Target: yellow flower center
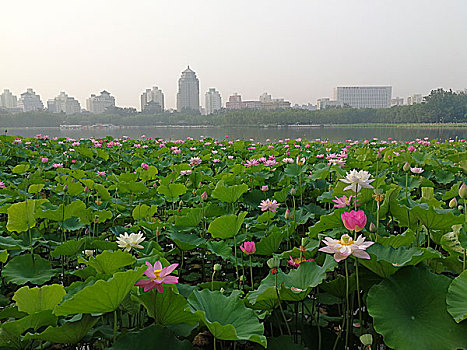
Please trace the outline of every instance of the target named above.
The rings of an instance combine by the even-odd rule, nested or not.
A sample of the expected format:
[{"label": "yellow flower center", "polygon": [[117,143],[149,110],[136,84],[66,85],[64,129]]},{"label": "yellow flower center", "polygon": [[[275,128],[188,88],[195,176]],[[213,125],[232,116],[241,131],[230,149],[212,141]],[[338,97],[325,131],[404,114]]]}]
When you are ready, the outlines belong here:
[{"label": "yellow flower center", "polygon": [[339,241],[338,240],[339,244],[340,244],[344,246],[348,246],[354,244],[354,240],[349,236],[347,235],[343,235]]},{"label": "yellow flower center", "polygon": [[154,270],[154,274],[156,277],[151,279],[152,281],[156,280],[160,280],[161,279],[160,274],[162,270]]}]

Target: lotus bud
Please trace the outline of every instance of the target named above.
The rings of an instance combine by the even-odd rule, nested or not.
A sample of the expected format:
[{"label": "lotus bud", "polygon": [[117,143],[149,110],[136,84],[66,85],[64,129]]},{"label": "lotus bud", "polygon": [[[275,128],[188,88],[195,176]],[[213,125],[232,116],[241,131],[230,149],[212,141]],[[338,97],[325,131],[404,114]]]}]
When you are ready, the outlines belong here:
[{"label": "lotus bud", "polygon": [[371,334],[364,334],[360,336],[360,340],[363,345],[366,346],[371,345],[373,341],[373,338]]},{"label": "lotus bud", "polygon": [[63,187],[63,191],[66,192],[67,192],[68,188],[68,185],[66,185]]},{"label": "lotus bud", "polygon": [[369,226],[369,231],[373,233],[376,233],[376,227],[374,223],[372,221]]},{"label": "lotus bud", "polygon": [[455,208],[458,204],[456,197],[454,197],[450,200],[449,204],[449,208]]},{"label": "lotus bud", "polygon": [[84,252],[85,256],[89,258],[89,257],[93,256],[94,252],[94,250],[85,250]]},{"label": "lotus bud", "polygon": [[461,185],[458,192],[459,196],[463,199],[467,199],[467,185],[465,183],[461,183],[463,184]]},{"label": "lotus bud", "polygon": [[224,293],[225,289],[224,291],[224,288],[221,287],[220,290],[221,293]]},{"label": "lotus bud", "polygon": [[461,205],[459,205],[458,208],[459,211],[462,211],[463,210],[463,206]]},{"label": "lotus bud", "polygon": [[202,186],[202,182],[199,182],[198,184],[198,188],[201,188]]},{"label": "lotus bud", "polygon": [[207,193],[205,190],[201,195],[201,199],[203,200],[207,200]]},{"label": "lotus bud", "polygon": [[383,157],[382,156],[381,152],[377,152],[376,159],[379,160]]},{"label": "lotus bud", "polygon": [[280,259],[277,257],[271,257],[267,262],[268,267],[272,269],[276,268],[277,269],[279,267],[280,263]]},{"label": "lotus bud", "polygon": [[85,192],[89,192],[90,190],[88,186],[85,186],[84,191]]},{"label": "lotus bud", "polygon": [[407,162],[406,162],[403,167],[403,171],[408,172],[410,169],[410,164]]},{"label": "lotus bud", "polygon": [[285,219],[288,220],[292,219],[293,217],[289,209],[287,207],[285,214]]},{"label": "lotus bud", "polygon": [[220,264],[214,264],[213,268],[215,272],[221,271],[222,267]]},{"label": "lotus bud", "polygon": [[245,277],[246,276],[242,275],[239,277],[240,282],[243,283],[245,281]]},{"label": "lotus bud", "polygon": [[183,200],[180,200],[179,202],[179,206],[182,206],[183,204]]},{"label": "lotus bud", "polygon": [[291,195],[295,196],[294,195],[296,194],[296,190],[297,189],[293,188],[290,190]]},{"label": "lotus bud", "polygon": [[305,246],[306,244],[306,239],[307,238],[303,237],[301,239],[301,246]]}]

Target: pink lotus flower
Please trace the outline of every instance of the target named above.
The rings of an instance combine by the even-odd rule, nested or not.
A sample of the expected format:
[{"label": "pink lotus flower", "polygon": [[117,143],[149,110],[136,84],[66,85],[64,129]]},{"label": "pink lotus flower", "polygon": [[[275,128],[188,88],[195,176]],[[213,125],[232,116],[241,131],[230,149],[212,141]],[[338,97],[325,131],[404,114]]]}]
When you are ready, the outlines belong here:
[{"label": "pink lotus flower", "polygon": [[96,176],[99,177],[106,177],[106,171],[97,171]]},{"label": "pink lotus flower", "polygon": [[367,222],[367,218],[363,210],[357,211],[352,210],[351,212],[345,212],[341,214],[341,218],[344,224],[344,225],[348,230],[358,232],[362,230],[365,226]]},{"label": "pink lotus flower", "polygon": [[259,206],[257,207],[261,208],[261,211],[267,211],[276,212],[277,209],[279,205],[276,200],[270,201],[272,200],[268,199],[266,200],[262,200]]},{"label": "pink lotus flower", "polygon": [[6,188],[6,186],[4,182],[2,181],[0,181],[0,189],[2,189]]},{"label": "pink lotus flower", "polygon": [[269,190],[269,189],[268,185],[265,185],[261,187],[261,191],[263,191],[264,192]]},{"label": "pink lotus flower", "polygon": [[[350,207],[352,202],[352,199],[353,195],[350,195],[348,198],[345,194],[344,196],[340,197],[335,196],[335,199],[331,201],[335,203],[334,207],[336,208],[340,208],[348,206]],[[359,204],[356,205],[359,206]]]},{"label": "pink lotus flower", "polygon": [[55,163],[51,166],[53,166],[53,168],[63,168],[63,163]]},{"label": "pink lotus flower", "polygon": [[169,274],[173,272],[178,265],[178,263],[173,264],[167,267],[163,268],[160,261],[155,262],[154,266],[148,261],[145,262],[148,267],[144,273],[148,278],[139,281],[135,283],[135,286],[144,287],[144,292],[146,292],[156,288],[159,293],[163,293],[164,289],[162,284],[178,284],[178,277],[174,276],[169,276]]},{"label": "pink lotus flower", "polygon": [[147,170],[149,167],[149,165],[143,162],[142,164],[141,162],[141,167],[143,170]]},{"label": "pink lotus flower", "polygon": [[250,159],[252,160],[247,160],[247,162],[243,165],[246,167],[257,166],[259,164],[257,160],[255,159]]},{"label": "pink lotus flower", "polygon": [[408,149],[409,152],[412,152],[416,150],[417,149],[413,146],[409,146]]},{"label": "pink lotus flower", "polygon": [[416,174],[420,174],[424,172],[424,169],[423,168],[415,167],[411,168],[413,167],[410,168],[410,169],[412,173]]},{"label": "pink lotus flower", "polygon": [[197,157],[191,157],[190,160],[190,165],[194,166],[196,165],[200,165],[202,161],[201,158]]},{"label": "pink lotus flower", "polygon": [[249,255],[255,253],[256,251],[255,243],[252,241],[245,241],[241,247],[240,245],[240,249],[246,254]]},{"label": "pink lotus flower", "polygon": [[314,259],[306,259],[302,257],[303,258],[297,257],[295,258],[290,255],[289,256],[290,259],[286,261],[290,264],[290,265],[296,268],[298,268],[300,263],[302,262],[309,261],[314,261]]},{"label": "pink lotus flower", "polygon": [[369,254],[365,250],[369,247],[375,243],[370,241],[365,242],[365,238],[360,234],[355,241],[347,234],[342,235],[340,240],[333,239],[327,236],[323,241],[326,245],[318,250],[327,253],[334,254],[334,259],[338,262],[347,258],[348,256],[353,255],[358,258],[366,259],[370,259]]},{"label": "pink lotus flower", "polygon": [[42,157],[41,160],[42,163],[44,163],[48,162],[48,158],[46,157]]}]

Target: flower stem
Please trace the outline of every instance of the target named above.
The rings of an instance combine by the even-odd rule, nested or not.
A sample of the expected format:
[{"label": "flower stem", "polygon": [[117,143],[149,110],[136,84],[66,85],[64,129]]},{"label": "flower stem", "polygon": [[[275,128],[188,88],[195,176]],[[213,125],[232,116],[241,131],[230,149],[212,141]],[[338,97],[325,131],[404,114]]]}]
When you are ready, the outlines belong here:
[{"label": "flower stem", "polygon": [[350,315],[349,306],[349,282],[348,267],[348,263],[346,258],[344,263],[345,267],[346,288],[346,310],[345,315],[346,323],[345,321],[346,327],[345,345],[344,349],[346,350],[348,349],[348,345],[349,331],[350,327],[349,326],[350,320],[349,313]]},{"label": "flower stem", "polygon": [[254,280],[253,276],[252,261],[251,255],[249,255],[250,268],[250,272],[251,286],[252,290],[254,290]]},{"label": "flower stem", "polygon": [[279,291],[277,287],[277,274],[275,274],[275,287],[276,293],[278,300],[279,305],[283,319],[286,325],[286,326],[289,336],[292,336],[291,331],[288,324],[286,317],[281,304],[280,296]]},{"label": "flower stem", "polygon": [[363,327],[362,318],[362,309],[360,292],[359,281],[359,274],[358,263],[358,259],[355,259],[356,280],[357,293],[357,297],[359,310],[359,317],[360,327]]},{"label": "flower stem", "polygon": [[117,326],[117,310],[114,310],[114,318],[113,335],[113,342],[114,344],[116,340]]},{"label": "flower stem", "polygon": [[235,260],[236,276],[238,282],[239,280],[238,264],[237,262],[237,251],[236,242],[236,238],[235,236],[233,237],[234,241],[234,252]]}]

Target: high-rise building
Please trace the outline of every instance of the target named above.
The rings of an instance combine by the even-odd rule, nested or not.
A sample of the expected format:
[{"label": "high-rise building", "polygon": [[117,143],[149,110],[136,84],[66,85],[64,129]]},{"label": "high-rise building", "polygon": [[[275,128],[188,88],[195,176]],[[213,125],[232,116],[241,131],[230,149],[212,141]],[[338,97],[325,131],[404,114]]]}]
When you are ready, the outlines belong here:
[{"label": "high-rise building", "polygon": [[178,82],[177,105],[177,112],[188,111],[194,111],[198,112],[200,107],[199,102],[199,81],[197,77],[196,78],[196,73],[188,67],[186,70],[182,72],[182,76],[180,78]]},{"label": "high-rise building", "polygon": [[264,93],[260,96],[259,100],[242,101],[241,95],[235,93],[229,97],[229,100],[226,104],[226,109],[232,110],[243,109],[266,109],[270,110],[279,109],[290,108],[291,104],[289,101],[284,101],[284,99],[273,99],[270,94]]},{"label": "high-rise building", "polygon": [[[155,104],[159,104],[159,111],[163,111],[164,109],[164,95],[162,91],[157,86],[150,89],[146,89],[146,90],[141,96],[141,111],[147,111],[148,108],[152,110],[156,107]],[[150,102],[154,102],[152,103],[150,105]]]},{"label": "high-rise building", "polygon": [[58,96],[53,99],[47,101],[47,108],[50,112],[55,113],[66,113],[67,115],[80,113],[81,109],[80,104],[77,100],[72,97],[68,96],[65,92],[61,92]]},{"label": "high-rise building", "polygon": [[17,107],[17,97],[12,94],[9,89],[5,89],[3,93],[1,94],[0,95],[0,107],[2,107],[8,109],[12,109]]},{"label": "high-rise building", "polygon": [[286,101],[282,98],[277,99],[273,99],[271,95],[265,92],[261,95],[260,95],[259,99],[261,103],[261,108],[269,110],[282,109],[290,108],[292,104],[288,101]]},{"label": "high-rise building", "polygon": [[97,96],[93,94],[92,94],[90,98],[88,98],[86,102],[87,106],[87,110],[95,114],[101,114],[105,112],[107,108],[110,108],[115,107],[115,99],[114,97],[110,95],[110,93],[104,90]]},{"label": "high-rise building", "polygon": [[392,99],[391,100],[391,107],[394,106],[399,106],[404,105],[404,98],[396,97]]},{"label": "high-rise building", "polygon": [[333,109],[342,108],[344,107],[344,103],[342,101],[330,100],[330,98],[319,98],[321,99],[317,99],[317,110],[328,109]]},{"label": "high-rise building", "polygon": [[26,92],[21,94],[21,97],[18,102],[18,107],[22,108],[23,112],[28,112],[42,110],[44,107],[39,95],[36,95],[32,88],[28,88]]},{"label": "high-rise building", "polygon": [[407,105],[421,104],[423,101],[423,96],[420,94],[413,94],[407,98]]},{"label": "high-rise building", "polygon": [[355,108],[388,108],[391,106],[392,88],[391,86],[353,86],[349,87],[338,87],[334,89],[334,100],[339,101],[344,103],[344,106]]},{"label": "high-rise building", "polygon": [[206,92],[205,97],[205,113],[208,115],[213,113],[221,109],[222,107],[222,101],[220,93],[214,88],[211,88]]}]

